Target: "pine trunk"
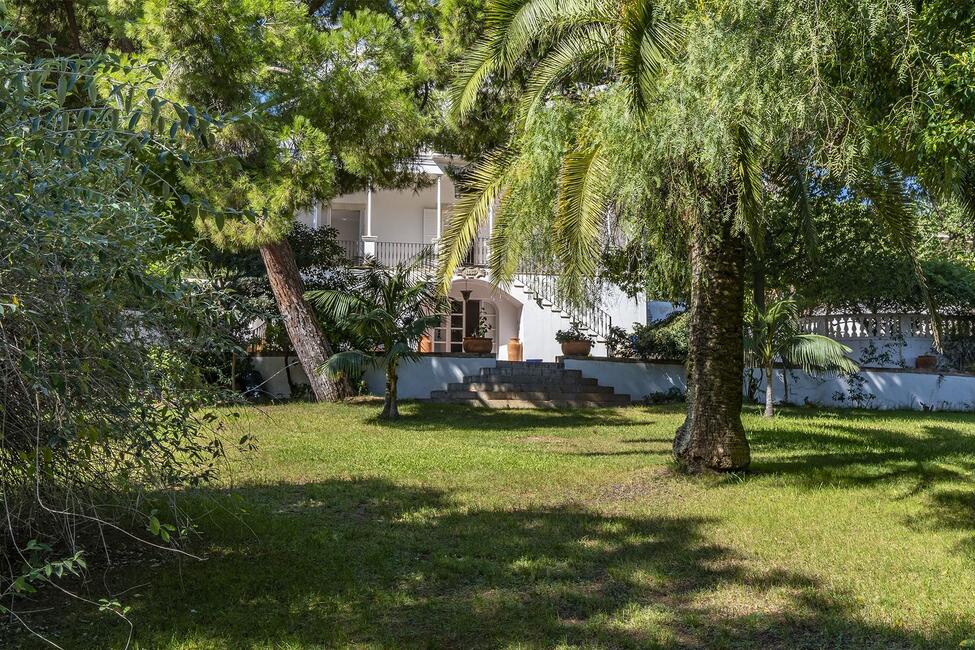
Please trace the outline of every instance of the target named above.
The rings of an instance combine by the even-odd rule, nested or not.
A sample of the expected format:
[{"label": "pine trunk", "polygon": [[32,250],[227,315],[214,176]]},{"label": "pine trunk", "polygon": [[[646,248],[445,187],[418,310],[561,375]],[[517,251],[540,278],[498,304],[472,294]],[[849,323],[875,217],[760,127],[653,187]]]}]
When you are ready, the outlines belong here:
[{"label": "pine trunk", "polygon": [[296,264],[293,252],[287,239],[277,243],[261,246],[260,251],[275,299],[294,350],[308,378],[313,394],[318,401],[335,401],[341,396],[339,383],[318,370],[332,354],[331,348],[312,309],[305,300],[303,283]]},{"label": "pine trunk", "polygon": [[744,260],[745,248],[744,238],[728,222],[716,233],[695,235],[691,251],[691,291],[687,372],[687,415],[674,440],[674,455],[678,464],[687,471],[735,471],[747,468],[750,461],[750,451],[741,420],[743,377]]}]

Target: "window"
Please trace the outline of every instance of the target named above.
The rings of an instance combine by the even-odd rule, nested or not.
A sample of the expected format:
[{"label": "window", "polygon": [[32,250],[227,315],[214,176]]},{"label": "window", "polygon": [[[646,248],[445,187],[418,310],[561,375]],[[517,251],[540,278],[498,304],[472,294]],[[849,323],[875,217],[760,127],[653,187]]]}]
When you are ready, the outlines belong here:
[{"label": "window", "polygon": [[463,351],[463,338],[475,331],[480,314],[484,316],[488,330],[487,336],[493,339],[494,351],[498,345],[497,337],[498,315],[497,309],[493,303],[476,300],[471,300],[466,303],[460,300],[450,299],[450,305],[451,309],[450,314],[444,316],[440,326],[433,329],[432,342],[434,352],[443,352],[458,353]]}]

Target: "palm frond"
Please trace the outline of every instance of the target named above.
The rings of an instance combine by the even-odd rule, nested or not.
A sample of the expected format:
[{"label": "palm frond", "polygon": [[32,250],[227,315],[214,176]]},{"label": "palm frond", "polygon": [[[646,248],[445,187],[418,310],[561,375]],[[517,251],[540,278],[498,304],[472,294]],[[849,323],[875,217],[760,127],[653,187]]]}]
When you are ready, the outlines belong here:
[{"label": "palm frond", "polygon": [[504,33],[503,42],[498,53],[501,65],[508,75],[522,60],[532,44],[557,38],[559,32],[567,27],[608,20],[610,16],[605,9],[605,3],[600,0],[493,0],[486,9],[486,23],[490,29]]},{"label": "palm frond", "polygon": [[801,334],[794,337],[788,348],[782,352],[785,360],[810,374],[839,373],[853,373],[859,370],[859,365],[847,356],[852,352],[851,348],[828,337],[814,334]]},{"label": "palm frond", "polygon": [[334,320],[340,320],[346,318],[348,314],[361,306],[362,297],[334,290],[312,290],[305,293],[306,300],[319,309],[321,313]]},{"label": "palm frond", "polygon": [[502,193],[507,182],[507,175],[516,153],[513,147],[503,147],[489,154],[472,168],[465,179],[464,191],[454,208],[454,213],[439,244],[439,264],[437,273],[438,281],[444,295],[449,289],[454,271],[467,254],[476,237],[479,226],[487,220],[491,206],[497,202]]},{"label": "palm frond", "polygon": [[806,169],[795,160],[790,158],[786,160],[774,175],[774,181],[795,209],[798,217],[806,255],[809,260],[814,262],[818,259],[819,251],[818,231],[813,217],[809,195],[809,182]]},{"label": "palm frond", "polygon": [[890,163],[880,162],[871,167],[862,166],[852,172],[853,189],[869,200],[874,215],[899,249],[910,260],[926,306],[932,321],[933,347],[937,350],[942,350],[942,327],[939,313],[928,288],[928,284],[916,252],[917,223],[915,201],[907,192],[906,178]]},{"label": "palm frond", "polygon": [[454,120],[459,121],[466,117],[474,107],[479,91],[491,74],[498,69],[497,44],[492,38],[486,38],[479,41],[471,48],[458,65],[456,77],[450,88],[450,112]]},{"label": "palm frond", "polygon": [[738,202],[737,211],[740,222],[757,254],[761,255],[764,247],[765,223],[763,211],[764,203],[764,193],[762,181],[761,154],[754,132],[752,121],[747,117],[739,122],[735,132],[735,178]]},{"label": "palm frond", "polygon": [[552,50],[539,62],[528,82],[519,104],[517,130],[521,130],[529,125],[538,107],[554,87],[570,76],[574,72],[593,62],[597,62],[600,57],[607,58],[611,47],[612,31],[607,25],[594,24],[573,31],[559,40]]},{"label": "palm frond", "polygon": [[378,358],[374,355],[358,350],[349,350],[337,353],[333,355],[319,368],[319,372],[324,372],[329,373],[333,377],[341,375],[356,377],[361,375],[366,368],[378,365]]},{"label": "palm frond", "polygon": [[673,57],[676,52],[681,35],[680,29],[674,24],[658,17],[655,3],[651,0],[635,0],[625,5],[622,23],[623,36],[617,54],[617,66],[622,76],[628,80],[632,106],[638,114],[645,109],[658,75],[667,60]]},{"label": "palm frond", "polygon": [[562,266],[563,277],[570,299],[577,299],[581,296],[584,279],[595,274],[601,251],[601,235],[606,209],[606,188],[608,171],[599,146],[569,152],[563,159],[559,182],[559,194],[558,209],[553,229],[557,254]]}]

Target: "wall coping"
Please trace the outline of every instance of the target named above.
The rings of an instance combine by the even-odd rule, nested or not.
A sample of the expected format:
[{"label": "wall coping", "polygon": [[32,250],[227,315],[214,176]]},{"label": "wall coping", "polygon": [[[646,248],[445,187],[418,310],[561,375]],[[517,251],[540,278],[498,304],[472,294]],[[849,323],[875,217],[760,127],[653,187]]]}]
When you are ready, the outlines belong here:
[{"label": "wall coping", "polygon": [[[641,363],[659,365],[685,365],[685,360],[669,359],[646,359],[598,356],[574,356],[556,356],[557,363],[565,360],[606,362],[611,363]],[[883,367],[861,366],[860,371],[865,372],[878,373],[913,374],[970,377],[975,377],[975,373],[955,370],[927,369],[892,367]],[[780,363],[776,363],[775,367],[782,370],[785,366]],[[795,367],[790,370],[800,370]]]},{"label": "wall coping", "polygon": [[[430,357],[474,358],[495,359],[495,353],[479,353],[435,352],[418,353],[421,358]],[[282,352],[254,352],[247,355],[253,357],[298,357],[294,352],[286,354]]]},{"label": "wall coping", "polygon": [[584,356],[578,355],[562,355],[556,357],[556,362],[561,362],[566,360],[583,361],[591,361],[621,363],[643,363],[665,365],[677,365],[684,366],[686,361],[677,359],[648,359],[619,357],[597,356],[588,355]]}]

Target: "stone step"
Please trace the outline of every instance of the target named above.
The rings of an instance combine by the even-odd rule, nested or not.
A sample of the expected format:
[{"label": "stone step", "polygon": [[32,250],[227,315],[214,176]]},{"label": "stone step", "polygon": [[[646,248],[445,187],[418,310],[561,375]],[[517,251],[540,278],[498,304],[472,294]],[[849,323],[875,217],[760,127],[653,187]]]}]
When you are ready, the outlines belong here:
[{"label": "stone step", "polygon": [[552,401],[582,401],[606,404],[623,404],[631,402],[629,396],[603,392],[572,391],[568,392],[538,391],[524,391],[456,390],[452,389],[444,391],[433,391],[430,398],[435,400],[472,399],[476,398],[485,401],[535,400]]},{"label": "stone step", "polygon": [[594,386],[598,384],[597,380],[588,378],[530,375],[517,376],[507,375],[474,375],[463,377],[463,383],[467,384],[476,383],[496,383],[524,385],[529,384],[543,384],[551,386]]},{"label": "stone step", "polygon": [[496,409],[527,409],[550,408],[555,409],[578,408],[601,408],[626,404],[630,403],[629,396],[616,396],[626,398],[626,401],[610,403],[599,401],[557,399],[553,400],[509,399],[487,400],[475,397],[471,398],[453,398],[436,400],[443,403],[458,404],[472,406],[478,406]]},{"label": "stone step", "polygon": [[531,392],[548,391],[554,393],[584,392],[589,393],[614,393],[613,387],[601,386],[593,379],[588,379],[560,382],[547,382],[535,380],[523,382],[501,381],[466,381],[462,383],[449,383],[447,390],[501,391],[506,392],[533,391]]},{"label": "stone step", "polygon": [[530,366],[523,367],[506,367],[484,368],[480,369],[480,376],[485,377],[542,377],[563,378],[575,380],[583,379],[581,370],[570,370],[542,367],[534,368]]}]

